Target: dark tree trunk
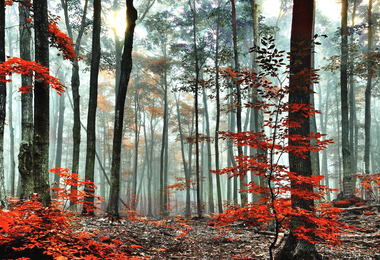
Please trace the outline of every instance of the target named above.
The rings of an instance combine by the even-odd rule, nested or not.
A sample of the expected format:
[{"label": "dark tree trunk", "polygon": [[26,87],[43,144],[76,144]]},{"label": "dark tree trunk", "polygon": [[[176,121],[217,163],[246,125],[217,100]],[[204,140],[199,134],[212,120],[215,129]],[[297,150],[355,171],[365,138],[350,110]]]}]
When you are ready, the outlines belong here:
[{"label": "dark tree trunk", "polygon": [[[73,125],[73,149],[72,166],[71,171],[78,174],[79,172],[80,144],[81,140],[81,135],[80,128],[81,130],[80,113],[80,101],[79,88],[80,84],[79,69],[79,65],[78,61],[74,61],[73,63],[71,80],[71,84],[73,100],[73,112],[74,116]],[[81,46],[81,42],[85,27],[87,11],[88,4],[88,0],[86,0],[84,6],[83,14],[82,18],[81,25],[75,44],[75,52],[78,56],[80,51]],[[73,38],[71,27],[69,21],[68,8],[67,4],[67,0],[61,0],[64,11],[65,22],[69,37]],[[74,185],[71,187],[74,192],[78,187]],[[74,202],[70,202],[70,206],[74,207]]]},{"label": "dark tree trunk", "polygon": [[189,0],[191,10],[193,15],[192,23],[193,27],[193,38],[195,65],[195,76],[196,74],[195,81],[193,91],[194,91],[195,101],[195,136],[196,134],[195,143],[196,169],[197,197],[197,213],[199,218],[202,217],[201,200],[201,194],[200,189],[201,187],[200,182],[199,159],[199,141],[198,108],[198,97],[199,75],[199,65],[196,35],[196,2],[197,1],[193,0],[192,5]]},{"label": "dark tree trunk", "polygon": [[372,47],[373,30],[372,19],[372,4],[373,0],[369,0],[368,15],[368,48],[367,53],[368,51],[367,72],[368,74],[367,79],[367,83],[365,93],[365,145],[364,154],[365,174],[370,174],[370,168],[371,134],[371,98],[372,78],[373,74],[371,71],[373,66],[373,62],[371,57]]},{"label": "dark tree trunk", "polygon": [[[6,83],[0,80],[0,207],[8,207],[7,199],[7,195],[5,191],[4,162],[3,152],[4,148],[4,130],[6,111]],[[0,6],[0,63],[5,62],[5,1],[1,1]]]},{"label": "dark tree trunk", "polygon": [[[29,166],[33,164],[33,149],[32,145],[33,137],[33,91],[21,94],[21,112],[22,116],[21,121],[21,129],[22,140],[20,146],[20,151],[18,157],[18,167],[21,179],[21,197],[25,197],[32,194],[34,185],[32,168]],[[30,18],[30,9],[27,2],[22,2],[24,3],[19,5],[19,22],[20,44],[20,58],[29,61],[31,60],[31,36],[30,25],[25,18]],[[21,75],[22,86],[28,86],[32,85],[32,80],[31,76]]]},{"label": "dark tree trunk", "polygon": [[[50,205],[50,193],[46,191],[50,188],[49,181],[49,103],[49,86],[44,81],[35,81],[34,94],[34,125],[33,148],[33,165],[34,187],[34,192],[39,194],[40,198],[45,205]],[[35,60],[43,66],[49,67],[49,32],[48,17],[47,0],[37,0],[33,2],[35,15],[34,18],[35,44]]]},{"label": "dark tree trunk", "polygon": [[133,0],[126,0],[127,10],[126,9],[127,28],[125,33],[124,48],[121,64],[121,72],[118,92],[116,100],[115,111],[114,134],[112,156],[111,176],[110,199],[110,214],[117,217],[119,216],[118,204],[120,189],[120,157],[122,140],[122,136],[124,113],[125,102],[132,65],[132,58],[133,38],[136,19],[137,21],[137,12],[133,5]]},{"label": "dark tree trunk", "polygon": [[[91,182],[94,182],[95,154],[96,148],[96,112],[97,106],[98,84],[99,65],[100,59],[100,50],[101,52],[100,43],[101,19],[101,0],[94,0],[94,19],[93,24],[92,47],[91,69],[90,74],[90,91],[88,111],[87,124],[87,149],[85,171],[85,179]],[[83,206],[82,214],[94,215],[93,206],[94,208],[94,192],[95,192],[93,187],[85,187],[85,191],[89,194],[86,198],[86,202]]]},{"label": "dark tree trunk", "polygon": [[[289,104],[310,104],[310,92],[303,89],[310,89],[309,83],[302,78],[301,73],[307,73],[311,68],[311,48],[314,1],[294,0],[291,39],[290,84]],[[299,238],[293,234],[293,230],[300,225],[311,225],[308,223],[304,223],[301,218],[293,216],[291,220],[290,233],[283,248],[275,259],[282,259],[286,260],[297,259],[311,260],[312,259],[323,259],[316,250],[315,245]],[[289,162],[290,170],[298,175],[307,177],[312,175],[310,152],[306,152],[306,158],[304,159],[291,153],[289,155]],[[289,112],[289,118],[291,122],[293,121],[301,122],[301,127],[295,127],[289,128],[289,136],[299,135],[306,138],[310,133],[310,118],[304,116],[298,112]],[[303,209],[310,210],[314,205],[313,199],[304,199],[291,194],[292,208],[298,207]],[[312,185],[302,184],[304,189],[310,192],[314,191]],[[289,139],[289,145],[298,145],[293,140]],[[292,188],[301,188],[295,183],[291,183]]]},{"label": "dark tree trunk", "polygon": [[[216,73],[215,77],[216,99],[216,114],[215,137],[215,168],[218,169],[220,168],[219,155],[219,137],[220,115],[220,98],[219,71],[219,41],[220,23],[219,18],[220,20],[220,16],[218,15],[216,34],[215,57],[215,67]],[[218,212],[221,213],[223,212],[222,198],[221,187],[220,175],[218,173],[216,176],[217,193],[218,203]],[[219,8],[221,4],[221,0],[218,0],[218,6]]]},{"label": "dark tree trunk", "polygon": [[348,58],[348,52],[347,29],[347,13],[348,5],[347,0],[342,0],[341,29],[342,44],[341,45],[341,73],[340,77],[341,91],[341,103],[342,125],[342,148],[343,170],[343,193],[344,197],[351,197],[354,192],[353,181],[353,177],[351,167],[351,153],[349,141],[349,135],[348,102],[347,74]]}]

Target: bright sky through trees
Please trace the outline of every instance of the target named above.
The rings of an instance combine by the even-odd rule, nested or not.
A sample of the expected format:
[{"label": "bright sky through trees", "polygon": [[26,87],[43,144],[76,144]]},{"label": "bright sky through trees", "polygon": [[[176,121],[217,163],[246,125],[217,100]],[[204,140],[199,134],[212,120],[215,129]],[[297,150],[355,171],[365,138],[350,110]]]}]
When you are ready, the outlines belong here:
[{"label": "bright sky through trees", "polygon": [[[319,8],[323,13],[325,15],[331,19],[336,20],[340,19],[341,3],[335,0],[317,0],[317,8]],[[273,17],[277,17],[279,13],[281,1],[279,0],[265,0],[263,4],[263,11],[266,16]]]}]

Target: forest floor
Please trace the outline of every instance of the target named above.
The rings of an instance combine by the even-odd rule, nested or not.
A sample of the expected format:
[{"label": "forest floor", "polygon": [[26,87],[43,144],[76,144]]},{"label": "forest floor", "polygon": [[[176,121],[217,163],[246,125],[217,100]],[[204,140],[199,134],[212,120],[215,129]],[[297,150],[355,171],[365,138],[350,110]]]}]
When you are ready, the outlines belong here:
[{"label": "forest floor", "polygon": [[[129,250],[133,248],[133,254],[137,257],[153,259],[269,259],[268,247],[274,236],[269,232],[259,232],[252,228],[248,228],[240,223],[235,223],[227,227],[216,227],[210,224],[210,219],[206,217],[201,219],[186,220],[180,217],[175,217],[164,220],[145,219],[125,220],[111,223],[107,218],[82,218],[83,229],[90,232],[94,231],[98,234],[93,239],[106,243],[116,238],[124,243],[119,250]],[[357,228],[349,234],[341,234],[342,244],[338,246],[329,246],[323,243],[317,245],[318,252],[328,259],[380,259],[380,214],[375,211],[373,215],[346,213],[342,216],[343,221]],[[283,240],[277,247],[278,250],[283,244]]]}]

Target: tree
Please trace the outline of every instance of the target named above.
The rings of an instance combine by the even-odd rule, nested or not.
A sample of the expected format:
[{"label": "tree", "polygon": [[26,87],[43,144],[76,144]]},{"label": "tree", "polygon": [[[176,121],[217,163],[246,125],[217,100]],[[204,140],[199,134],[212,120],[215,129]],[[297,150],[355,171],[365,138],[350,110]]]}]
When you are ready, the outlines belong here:
[{"label": "tree", "polygon": [[[5,123],[6,103],[6,82],[3,80],[1,80],[4,76],[0,75],[0,134],[0,207],[6,207],[8,206],[5,189],[4,163],[4,158],[3,154],[4,148],[4,127]],[[5,62],[5,1],[1,1],[0,6],[0,63]]]},{"label": "tree", "polygon": [[[50,193],[46,191],[50,188],[49,181],[49,102],[49,89],[48,84],[44,81],[35,81],[34,92],[34,124],[33,147],[33,165],[34,187],[34,192],[38,193],[44,205],[50,204]],[[34,2],[34,13],[39,15],[34,15],[35,49],[35,58],[36,62],[49,69],[49,24],[48,17],[47,0],[38,0]]]},{"label": "tree", "polygon": [[351,154],[349,142],[349,130],[348,107],[348,91],[347,84],[348,50],[347,27],[347,14],[348,4],[347,0],[342,0],[341,30],[341,64],[340,73],[341,95],[341,103],[342,125],[342,147],[343,169],[343,196],[347,198],[352,196],[354,191],[353,182],[353,178],[351,168]]},{"label": "tree", "polygon": [[[289,87],[289,101],[290,105],[308,106],[310,103],[310,92],[311,84],[304,75],[311,75],[311,47],[312,41],[314,9],[314,0],[305,1],[301,0],[294,0],[293,5],[293,13],[291,35],[290,70]],[[301,225],[310,228],[312,224],[306,222],[301,217],[291,216],[290,233],[282,250],[275,259],[322,259],[316,249],[314,244],[309,241],[300,238],[293,232]],[[289,127],[289,136],[298,136],[305,139],[310,135],[310,117],[302,115],[302,110],[294,110],[289,113],[289,118],[290,122],[297,125],[297,127]],[[308,177],[312,176],[312,168],[311,164],[310,151],[306,151],[303,156],[298,156],[294,153],[289,153],[289,164],[290,170],[300,177]],[[293,209],[299,208],[304,210],[311,211],[314,206],[314,202],[313,198],[300,197],[298,194],[291,193],[291,203]],[[292,189],[303,189],[307,192],[313,192],[313,186],[310,184],[301,184],[292,179],[291,184]],[[292,138],[289,138],[289,145],[299,146],[300,144]],[[306,141],[306,145],[310,145],[310,139]]]},{"label": "tree", "polygon": [[365,149],[364,153],[365,173],[368,174],[370,173],[370,158],[371,136],[371,99],[372,79],[373,75],[372,70],[374,63],[371,58],[373,33],[372,9],[373,0],[369,0],[368,13],[368,47],[367,54],[368,52],[367,72],[368,74],[367,79],[367,83],[365,91],[365,146],[364,144]]},{"label": "tree", "polygon": [[[22,140],[20,146],[20,151],[18,157],[19,162],[18,167],[21,178],[21,197],[28,196],[33,193],[33,175],[31,167],[33,158],[32,153],[33,129],[33,93],[31,91],[21,94],[21,104],[22,114],[21,124]],[[20,47],[20,58],[27,61],[31,61],[31,36],[30,23],[26,20],[30,18],[30,14],[29,1],[19,4],[19,15]],[[32,77],[22,74],[22,86],[28,86],[32,85]]]},{"label": "tree", "polygon": [[[96,112],[97,106],[98,84],[98,79],[100,59],[100,53],[101,49],[100,44],[101,18],[101,0],[94,0],[94,9],[93,13],[94,19],[93,24],[92,47],[91,71],[90,78],[90,91],[88,111],[87,124],[87,152],[86,156],[85,177],[88,181],[94,182],[95,155],[96,147]],[[87,207],[94,207],[94,196],[90,195],[87,199],[88,203],[84,204],[82,212],[84,214],[94,214],[94,212],[89,210]],[[93,187],[89,187],[85,186],[85,191],[91,194],[95,192]]]},{"label": "tree", "polygon": [[[71,84],[73,100],[73,110],[74,114],[73,131],[73,148],[72,167],[71,169],[73,173],[78,173],[79,169],[80,149],[81,135],[80,128],[81,130],[80,121],[80,100],[79,89],[80,83],[79,70],[79,66],[78,61],[74,61],[73,63],[71,80]],[[77,38],[75,44],[75,53],[79,53],[81,48],[81,42],[83,34],[85,30],[87,10],[88,4],[88,0],[85,0],[84,8],[80,27]],[[69,17],[68,10],[69,12],[68,0],[60,0],[63,7],[66,26],[68,32],[68,36],[73,39],[72,29],[69,22]],[[73,185],[74,193],[77,186]]]},{"label": "tree", "polygon": [[127,27],[125,32],[124,47],[121,63],[121,72],[118,92],[116,100],[113,144],[112,157],[111,176],[110,199],[110,204],[109,209],[111,215],[118,217],[118,204],[120,189],[120,158],[122,139],[122,135],[125,101],[128,88],[129,80],[132,67],[132,54],[134,31],[137,18],[137,11],[133,5],[133,0],[127,0],[126,3],[127,8],[126,13]]}]

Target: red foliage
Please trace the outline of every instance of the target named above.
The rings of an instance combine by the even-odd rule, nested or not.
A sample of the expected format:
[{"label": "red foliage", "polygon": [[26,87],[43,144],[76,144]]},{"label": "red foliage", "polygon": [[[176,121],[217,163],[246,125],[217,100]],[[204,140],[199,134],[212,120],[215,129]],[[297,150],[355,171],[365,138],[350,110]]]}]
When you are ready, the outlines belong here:
[{"label": "red foliage", "polygon": [[[97,189],[93,182],[83,179],[81,179],[79,175],[75,173],[71,173],[69,169],[65,168],[54,168],[49,171],[60,176],[60,181],[62,185],[57,185],[57,183],[53,183],[51,189],[53,192],[53,196],[55,196],[57,204],[61,206],[68,201],[70,201],[77,205],[81,205],[86,204],[87,211],[91,211],[100,210],[100,208],[94,206],[86,201],[86,197],[90,196],[90,194],[82,189],[73,189],[73,185],[79,188],[82,187],[82,188],[87,187],[91,189]],[[95,195],[95,197],[98,201],[102,200],[100,196]]]},{"label": "red foliage", "polygon": [[[45,67],[40,64],[33,61],[26,61],[17,57],[13,57],[4,62],[0,64],[0,81],[6,82],[10,82],[12,80],[6,78],[6,76],[12,76],[13,73],[21,74],[29,76],[34,76],[34,81],[43,81],[57,91],[58,95],[59,94],[65,91],[64,88],[65,86],[61,83],[59,79],[49,75],[49,68]],[[34,86],[24,86],[18,90],[23,93],[30,91]]]},{"label": "red foliage", "polygon": [[368,203],[364,200],[360,198],[355,196],[355,197],[350,198],[338,201],[334,201],[330,204],[334,206],[334,207],[341,208],[347,208],[353,206],[357,206],[355,207],[362,206],[363,206],[367,204]]},{"label": "red foliage", "polygon": [[[292,206],[290,193],[293,199],[300,198],[304,200],[316,200],[323,201],[325,194],[332,190],[319,183],[325,176],[303,176],[291,171],[288,166],[279,164],[281,156],[289,154],[306,159],[311,151],[323,150],[327,145],[333,142],[331,139],[319,140],[324,134],[311,132],[308,136],[289,134],[289,129],[300,127],[305,118],[311,117],[318,113],[310,104],[293,104],[286,101],[291,89],[282,82],[277,87],[266,77],[275,77],[280,78],[277,67],[282,67],[282,53],[273,48],[268,49],[256,47],[255,51],[260,55],[259,64],[262,72],[257,74],[249,70],[233,72],[227,69],[221,72],[225,82],[237,81],[242,90],[251,91],[261,97],[258,102],[245,104],[245,106],[264,111],[264,130],[260,132],[249,131],[240,133],[226,132],[221,133],[223,139],[233,140],[236,146],[247,146],[262,151],[254,156],[239,156],[235,158],[236,167],[229,167],[213,171],[217,174],[226,174],[231,173],[231,177],[238,177],[242,179],[248,174],[257,175],[260,183],[251,182],[244,185],[247,187],[239,192],[256,193],[259,198],[257,202],[247,204],[230,206],[221,214],[215,216],[216,224],[222,225],[236,221],[242,221],[248,224],[263,229],[273,225],[276,235],[269,249],[274,248],[279,231],[289,229],[290,219],[295,216],[301,220],[298,227],[292,227],[293,234],[312,243],[316,243],[321,239],[333,244],[340,243],[339,234],[350,227],[339,221],[339,214],[342,210],[325,203],[320,203],[308,210]],[[314,71],[308,72],[297,73],[298,80],[312,83],[316,81],[318,77]],[[300,116],[290,118],[288,113],[295,113]],[[310,90],[305,88],[305,95],[310,95]],[[311,140],[315,140],[315,144],[311,144]],[[272,38],[264,41],[274,41]]]},{"label": "red foliage", "polygon": [[72,39],[69,37],[58,28],[57,23],[55,20],[50,20],[49,27],[49,36],[50,46],[59,49],[63,54],[63,59],[66,59],[72,61],[70,62],[78,61],[82,57],[78,57],[74,51]]},{"label": "red foliage", "polygon": [[102,243],[97,242],[93,239],[94,235],[87,232],[78,231],[80,227],[73,215],[65,214],[58,208],[53,205],[46,207],[35,198],[11,205],[9,210],[0,209],[0,250],[2,259],[87,259],[140,259],[131,257],[132,248],[125,248],[123,252],[120,249],[120,241],[116,239],[108,239]]}]

